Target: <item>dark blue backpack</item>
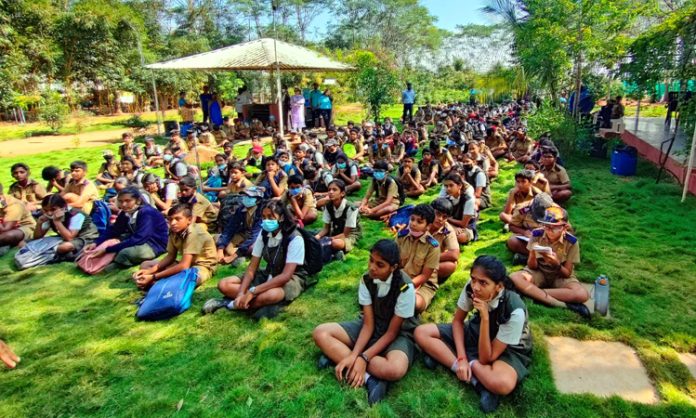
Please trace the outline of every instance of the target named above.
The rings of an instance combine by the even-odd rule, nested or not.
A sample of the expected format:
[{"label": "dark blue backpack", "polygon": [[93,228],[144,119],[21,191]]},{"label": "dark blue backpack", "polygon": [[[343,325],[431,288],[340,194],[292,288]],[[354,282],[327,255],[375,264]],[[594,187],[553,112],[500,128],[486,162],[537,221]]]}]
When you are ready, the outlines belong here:
[{"label": "dark blue backpack", "polygon": [[172,318],[188,310],[191,304],[192,296],[196,286],[198,273],[197,268],[189,268],[173,276],[159,280],[152,286],[146,295],[139,308],[136,317],[141,320],[152,321]]},{"label": "dark blue backpack", "polygon": [[105,201],[101,200],[94,201],[94,204],[90,216],[98,231],[101,236],[108,227],[111,215],[110,209]]}]

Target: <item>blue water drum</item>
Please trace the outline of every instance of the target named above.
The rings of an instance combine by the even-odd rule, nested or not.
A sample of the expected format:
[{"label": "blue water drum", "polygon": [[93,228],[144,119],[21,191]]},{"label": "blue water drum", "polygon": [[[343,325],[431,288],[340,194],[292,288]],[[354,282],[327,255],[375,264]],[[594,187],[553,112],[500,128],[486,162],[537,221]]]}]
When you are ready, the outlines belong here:
[{"label": "blue water drum", "polygon": [[637,151],[635,147],[627,146],[619,146],[612,151],[611,162],[611,173],[616,175],[625,176],[633,176],[636,174],[637,164]]}]

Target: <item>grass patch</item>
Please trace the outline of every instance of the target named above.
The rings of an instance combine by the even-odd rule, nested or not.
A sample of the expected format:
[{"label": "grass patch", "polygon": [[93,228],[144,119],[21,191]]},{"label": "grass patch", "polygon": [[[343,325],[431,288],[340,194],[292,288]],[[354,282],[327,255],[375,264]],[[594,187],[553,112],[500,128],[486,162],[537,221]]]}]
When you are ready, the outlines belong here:
[{"label": "grass patch", "polygon": [[[17,370],[0,373],[0,416],[233,416],[237,417],[480,416],[476,394],[442,369],[429,372],[418,359],[404,380],[392,386],[386,401],[370,409],[364,391],[341,387],[329,371],[317,371],[314,365],[320,351],[311,343],[311,330],[320,322],[349,320],[358,314],[356,293],[358,280],[367,267],[368,247],[388,234],[378,222],[363,220],[364,236],[343,263],[332,263],[323,270],[318,284],[306,292],[275,320],[256,323],[243,314],[220,313],[203,318],[198,311],[206,299],[218,296],[216,281],[243,270],[223,266],[216,276],[195,293],[192,309],[173,320],[154,323],[135,322],[133,302],[140,297],[125,271],[89,278],[67,263],[17,272],[12,264],[12,253],[0,258],[0,314],[3,318],[2,335],[24,359]],[[696,316],[691,296],[696,294],[696,249],[694,245],[696,198],[680,204],[680,187],[671,183],[654,184],[655,168],[641,161],[637,177],[627,178],[611,176],[608,161],[571,157],[567,164],[576,193],[569,205],[571,220],[581,241],[581,263],[577,271],[579,279],[589,283],[602,272],[611,279],[611,319],[594,318],[589,324],[568,311],[528,304],[535,342],[531,375],[494,416],[566,417],[683,417],[695,415],[696,383],[676,357],[677,352],[696,352]],[[663,400],[657,406],[644,406],[613,399],[558,394],[554,385],[543,335],[564,335],[582,339],[601,339],[625,342],[636,349]],[[441,289],[422,322],[449,321],[473,259],[480,254],[492,254],[512,263],[497,216],[517,166],[502,162],[501,175],[493,184],[495,206],[481,214],[479,241],[463,248],[459,269]],[[95,148],[36,155],[23,159],[37,170],[48,164],[63,166],[78,158],[87,160],[94,171],[102,155]],[[7,182],[11,161],[0,161],[0,178]],[[437,193],[433,189],[423,201],[428,201]],[[235,152],[242,156],[246,148],[238,147]]]}]

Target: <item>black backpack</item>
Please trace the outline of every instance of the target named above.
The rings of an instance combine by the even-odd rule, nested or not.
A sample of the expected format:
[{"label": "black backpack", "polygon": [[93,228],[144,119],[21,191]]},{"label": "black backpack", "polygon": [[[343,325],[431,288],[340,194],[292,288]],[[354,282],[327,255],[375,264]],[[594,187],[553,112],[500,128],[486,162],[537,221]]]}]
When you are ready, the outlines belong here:
[{"label": "black backpack", "polygon": [[[323,267],[322,246],[319,240],[313,234],[301,227],[296,228],[304,242],[305,248],[305,256],[303,268],[310,276],[315,275],[322,271]],[[284,235],[282,244],[287,249],[290,240],[290,236],[286,237]],[[264,232],[262,234],[262,239],[264,246],[267,246],[268,240],[268,234]]]},{"label": "black backpack", "polygon": [[[392,181],[396,182],[399,198],[399,206],[404,204],[406,198],[406,194],[403,185],[400,180],[391,175],[387,176],[387,181]],[[373,187],[375,194],[375,196],[379,198],[379,188],[376,181],[373,177]]]}]

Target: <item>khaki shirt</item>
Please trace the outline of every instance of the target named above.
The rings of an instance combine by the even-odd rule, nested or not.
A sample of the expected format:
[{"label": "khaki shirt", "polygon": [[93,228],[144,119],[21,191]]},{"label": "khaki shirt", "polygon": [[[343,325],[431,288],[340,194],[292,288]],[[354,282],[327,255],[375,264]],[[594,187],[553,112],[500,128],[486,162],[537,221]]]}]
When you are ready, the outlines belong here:
[{"label": "khaki shirt", "polygon": [[[418,167],[414,166],[412,170],[406,170],[404,169],[403,173],[399,178],[404,187],[404,189],[409,190],[414,189],[410,181],[406,179],[407,174],[413,171],[412,176],[413,180],[417,183],[420,183],[422,179],[421,173]],[[397,192],[398,194],[398,189]]]},{"label": "khaki shirt", "polygon": [[243,178],[238,186],[236,183],[232,182],[228,183],[227,189],[230,194],[238,194],[240,193],[248,187],[252,186],[253,184],[249,179],[245,178]]},{"label": "khaki shirt", "polygon": [[512,188],[508,194],[508,202],[513,204],[512,208],[514,209],[526,206],[530,204],[538,193],[540,193],[540,190],[533,186],[532,186],[527,194],[523,194],[515,189],[517,188]]},{"label": "khaki shirt", "polygon": [[217,147],[217,143],[215,137],[212,133],[208,132],[202,132],[199,138],[199,144],[204,145],[212,147]]},{"label": "khaki shirt", "polygon": [[485,143],[488,148],[492,149],[500,146],[505,145],[505,141],[501,135],[497,133],[495,133],[492,137],[490,136],[485,139]]},{"label": "khaki shirt", "polygon": [[433,271],[427,282],[431,287],[438,288],[438,276],[437,271],[439,267],[440,254],[441,252],[437,240],[428,232],[417,238],[413,237],[410,233],[408,229],[404,229],[398,235],[396,239],[401,258],[400,264],[403,271],[413,278],[421,274],[424,268],[432,268]]},{"label": "khaki shirt", "polygon": [[[371,200],[373,198],[377,205],[384,203],[387,199],[390,196],[394,197],[394,203],[399,204],[399,196],[398,187],[395,181],[390,181],[386,179],[382,182],[370,181],[368,187],[366,194],[371,196]],[[374,186],[375,182],[379,190],[379,195],[377,198],[375,193]],[[387,189],[387,183],[389,184]]]},{"label": "khaki shirt", "polygon": [[9,189],[9,193],[14,197],[24,202],[40,203],[40,201],[47,195],[46,188],[34,180],[30,179],[26,186],[22,186],[17,182],[12,183]]},{"label": "khaki shirt", "polygon": [[203,223],[207,225],[209,231],[214,230],[218,214],[218,209],[203,195],[197,192],[195,194],[195,202],[193,205],[193,214],[195,218],[200,218]]},{"label": "khaki shirt", "polygon": [[565,169],[561,165],[556,164],[551,168],[546,170],[546,167],[542,167],[540,171],[545,177],[551,185],[562,185],[570,183],[569,177]]},{"label": "khaki shirt", "polygon": [[25,206],[24,202],[9,195],[4,195],[5,203],[4,207],[0,206],[0,220],[4,223],[17,222],[18,228],[26,228],[29,232],[33,233],[36,223],[30,211]]},{"label": "khaki shirt", "polygon": [[[300,209],[304,209],[305,207],[309,207],[309,210],[316,209],[316,201],[311,189],[307,187],[303,187],[303,189],[301,193],[302,197],[298,202]],[[292,213],[294,213],[294,210],[290,201],[289,192],[289,188],[286,192],[281,195],[281,202],[287,205],[288,210]]]},{"label": "khaki shirt", "polygon": [[80,196],[88,196],[88,199],[80,209],[85,213],[89,215],[92,210],[94,201],[99,200],[99,192],[96,186],[91,181],[84,179],[78,183],[71,179],[70,180],[64,189],[62,194],[70,193],[74,193]]},{"label": "khaki shirt", "polygon": [[371,146],[368,148],[370,160],[377,161],[382,160],[387,161],[391,160],[391,151],[388,145],[385,142],[380,149],[378,144],[376,144],[377,149],[375,151],[375,146]]},{"label": "khaki shirt", "polygon": [[174,233],[170,233],[167,246],[167,252],[179,255],[189,254],[193,255],[192,267],[204,268],[213,274],[217,265],[217,250],[214,240],[202,224],[192,223],[185,231],[179,234]]},{"label": "khaki shirt", "polygon": [[211,133],[215,139],[218,145],[222,145],[226,140],[227,136],[226,132],[222,130],[222,127],[220,130],[216,131],[212,131]]},{"label": "khaki shirt", "polygon": [[514,139],[511,143],[510,147],[510,151],[514,158],[521,158],[529,153],[533,145],[533,141],[528,137],[524,140]]},{"label": "khaki shirt", "polygon": [[[565,233],[558,241],[551,243],[542,230],[534,230],[527,246],[527,250],[532,250],[535,245],[551,247],[562,265],[567,261],[571,261],[574,265],[580,263],[579,243],[575,237],[569,233]],[[560,270],[560,266],[553,266],[546,263],[541,255],[537,252],[537,269],[547,275],[557,276]]]},{"label": "khaki shirt", "polygon": [[431,234],[437,240],[440,247],[441,253],[444,253],[451,250],[459,249],[459,245],[454,227],[447,222],[438,230]]}]

